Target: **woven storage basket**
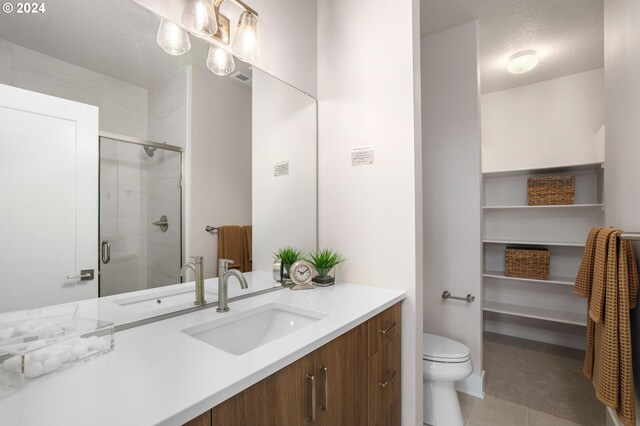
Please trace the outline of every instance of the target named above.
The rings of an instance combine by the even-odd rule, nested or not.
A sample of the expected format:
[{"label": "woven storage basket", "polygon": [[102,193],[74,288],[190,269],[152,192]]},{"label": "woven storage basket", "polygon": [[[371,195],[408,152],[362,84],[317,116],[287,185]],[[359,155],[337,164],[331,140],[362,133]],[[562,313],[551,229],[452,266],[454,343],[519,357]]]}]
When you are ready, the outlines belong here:
[{"label": "woven storage basket", "polygon": [[575,203],[575,175],[561,175],[557,176],[548,176],[532,177],[528,178],[528,205],[532,206],[541,205],[570,205]]},{"label": "woven storage basket", "polygon": [[509,277],[545,280],[549,280],[550,258],[550,253],[548,249],[544,248],[510,247],[507,247],[505,251],[505,275]]}]

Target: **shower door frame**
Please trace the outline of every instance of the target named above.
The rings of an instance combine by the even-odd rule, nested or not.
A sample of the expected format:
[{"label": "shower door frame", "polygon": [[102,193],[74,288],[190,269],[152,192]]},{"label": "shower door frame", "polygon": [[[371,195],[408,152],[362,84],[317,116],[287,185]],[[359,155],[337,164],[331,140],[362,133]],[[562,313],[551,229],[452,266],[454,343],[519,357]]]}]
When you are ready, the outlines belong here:
[{"label": "shower door frame", "polygon": [[[179,146],[156,142],[109,132],[98,131],[98,149],[99,155],[103,138],[125,143],[165,150],[180,153],[180,182],[179,186],[180,196],[180,216],[179,220],[180,226],[180,264],[185,264],[185,256],[184,245],[185,247],[184,218],[185,192],[184,188],[185,180],[184,176],[185,168],[185,161],[184,148]],[[101,207],[101,197],[99,197],[98,210],[98,239],[97,243],[98,255],[98,298],[100,295],[102,264],[101,251],[101,243],[102,239],[101,234]],[[100,156],[98,162],[98,187],[99,193],[101,188],[100,176],[101,162]]]}]

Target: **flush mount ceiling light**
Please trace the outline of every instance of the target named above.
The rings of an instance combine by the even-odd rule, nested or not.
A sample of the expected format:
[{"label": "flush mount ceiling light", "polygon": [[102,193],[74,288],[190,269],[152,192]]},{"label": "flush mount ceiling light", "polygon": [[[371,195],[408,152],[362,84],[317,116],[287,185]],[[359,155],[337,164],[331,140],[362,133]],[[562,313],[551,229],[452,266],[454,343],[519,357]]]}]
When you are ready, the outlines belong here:
[{"label": "flush mount ceiling light", "polygon": [[532,50],[528,50],[526,51],[518,52],[510,57],[507,66],[508,71],[514,74],[520,74],[525,73],[533,69],[538,65],[539,59],[536,51]]},{"label": "flush mount ceiling light", "polygon": [[206,40],[211,44],[206,61],[207,68],[217,75],[222,76],[230,74],[235,68],[235,63],[232,53],[244,61],[252,62],[259,57],[258,34],[258,13],[240,0],[228,0],[242,9],[233,41],[233,48],[231,47],[230,38],[231,31],[229,18],[220,13],[220,8],[225,0],[187,0],[185,7],[182,14],[181,27],[162,17],[157,38],[158,43],[168,54],[177,55],[186,53],[190,48],[190,43],[187,31]]},{"label": "flush mount ceiling light", "polygon": [[166,52],[172,55],[181,55],[188,52],[191,47],[191,45],[188,32],[178,25],[162,17],[161,19],[156,39],[159,46]]}]

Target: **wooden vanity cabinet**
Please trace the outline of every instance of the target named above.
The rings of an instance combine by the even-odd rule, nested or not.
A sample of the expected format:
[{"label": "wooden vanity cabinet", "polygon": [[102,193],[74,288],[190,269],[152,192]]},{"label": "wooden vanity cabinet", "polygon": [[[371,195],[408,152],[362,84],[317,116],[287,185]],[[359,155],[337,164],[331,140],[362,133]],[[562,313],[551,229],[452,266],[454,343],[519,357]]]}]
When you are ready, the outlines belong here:
[{"label": "wooden vanity cabinet", "polygon": [[189,422],[188,426],[303,426],[307,425],[330,426],[400,426],[400,302],[367,322],[353,329],[259,382]]}]

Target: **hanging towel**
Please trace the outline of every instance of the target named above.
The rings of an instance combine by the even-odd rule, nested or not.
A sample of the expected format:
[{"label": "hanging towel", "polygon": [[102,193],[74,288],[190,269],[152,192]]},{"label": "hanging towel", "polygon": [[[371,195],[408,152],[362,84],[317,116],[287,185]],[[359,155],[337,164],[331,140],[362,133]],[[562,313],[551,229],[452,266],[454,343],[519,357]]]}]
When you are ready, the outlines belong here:
[{"label": "hanging towel", "polygon": [[242,272],[247,272],[252,271],[252,225],[248,225],[243,227],[243,247],[244,257],[243,261],[244,269]]},{"label": "hanging towel", "polygon": [[243,263],[244,259],[243,246],[243,234],[241,226],[221,226],[218,230],[218,260],[223,259],[234,260],[233,264],[229,265],[229,269],[237,269],[243,272]]},{"label": "hanging towel", "polygon": [[592,380],[598,399],[607,406],[615,409],[621,421],[626,425],[635,425],[635,411],[633,385],[629,310],[637,307],[638,279],[638,272],[630,241],[619,241],[620,229],[594,228],[589,235],[574,289],[574,294],[589,298],[587,325],[587,344],[583,371],[586,377]]}]

